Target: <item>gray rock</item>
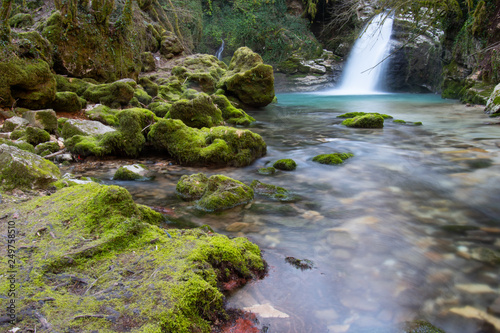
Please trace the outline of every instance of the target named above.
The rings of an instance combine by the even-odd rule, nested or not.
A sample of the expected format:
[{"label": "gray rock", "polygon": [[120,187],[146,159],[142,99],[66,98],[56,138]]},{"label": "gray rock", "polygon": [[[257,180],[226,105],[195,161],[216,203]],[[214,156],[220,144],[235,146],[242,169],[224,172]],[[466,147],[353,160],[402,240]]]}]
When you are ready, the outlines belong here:
[{"label": "gray rock", "polygon": [[57,129],[58,125],[55,111],[51,109],[45,109],[47,110],[28,111],[23,114],[23,118],[27,120],[31,126],[40,128],[50,133],[54,133]]},{"label": "gray rock", "polygon": [[4,124],[2,128],[2,132],[11,132],[16,129],[16,128],[25,126],[29,124],[29,121],[23,118],[16,116],[13,117],[5,120]]},{"label": "gray rock", "polygon": [[26,189],[43,188],[60,178],[60,171],[53,163],[35,154],[27,152],[15,147],[2,144],[0,147],[0,186],[6,189],[11,189],[15,188]]},{"label": "gray rock", "polygon": [[62,131],[62,135],[64,139],[71,137],[75,135],[94,136],[98,136],[110,132],[117,131],[113,128],[105,125],[97,121],[84,120],[74,119],[70,119],[65,122]]},{"label": "gray rock", "polygon": [[486,113],[490,114],[494,114],[500,112],[500,84],[499,84],[497,85],[496,85],[494,90],[490,96],[486,104],[485,111]]}]

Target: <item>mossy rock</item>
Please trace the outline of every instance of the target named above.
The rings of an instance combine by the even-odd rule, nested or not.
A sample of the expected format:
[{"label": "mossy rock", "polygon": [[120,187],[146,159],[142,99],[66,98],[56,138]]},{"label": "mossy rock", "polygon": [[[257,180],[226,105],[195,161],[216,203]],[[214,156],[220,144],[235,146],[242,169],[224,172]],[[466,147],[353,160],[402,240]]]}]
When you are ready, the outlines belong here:
[{"label": "mossy rock", "polygon": [[91,109],[85,110],[85,115],[91,120],[98,121],[106,125],[113,126],[118,126],[118,118],[115,116],[122,110],[112,109],[104,105],[100,105]]},{"label": "mossy rock", "polygon": [[184,48],[181,42],[174,33],[166,31],[165,31],[162,36],[160,49],[160,53],[163,55],[168,59],[180,54],[184,51]]},{"label": "mossy rock", "polygon": [[273,167],[262,167],[264,168],[259,168],[257,171],[258,174],[265,175],[273,175],[277,173],[277,169]]},{"label": "mossy rock", "polygon": [[167,102],[172,103],[177,101],[181,99],[181,97],[186,89],[178,80],[172,80],[174,81],[168,83],[159,85],[158,90],[158,95],[159,97]]},{"label": "mossy rock", "polygon": [[243,103],[249,106],[258,107],[262,107],[271,103],[275,97],[274,88],[274,76],[272,66],[264,64],[260,56],[247,47],[240,47],[234,54],[232,58],[227,72],[221,79],[217,87],[225,90],[230,94],[235,96]]},{"label": "mossy rock", "polygon": [[135,89],[134,94],[134,96],[140,104],[136,106],[139,106],[137,107],[147,106],[151,103],[152,99],[152,97],[140,86],[139,86]]},{"label": "mossy rock", "polygon": [[221,78],[226,72],[227,67],[226,64],[218,60],[215,56],[206,54],[193,54],[175,63],[176,65],[172,70],[172,75],[176,76],[182,82],[186,81],[188,85],[200,88],[203,92],[212,93],[216,90],[217,84]]},{"label": "mossy rock", "polygon": [[56,81],[47,62],[37,59],[10,59],[7,61],[0,62],[0,73],[2,73],[2,79],[0,82],[0,107],[6,107],[11,108],[15,102],[17,106],[32,109],[43,109],[54,100],[56,92]]},{"label": "mossy rock", "polygon": [[287,202],[288,201],[293,201],[297,199],[297,196],[293,194],[289,191],[282,187],[277,186],[271,184],[263,183],[257,180],[253,180],[250,186],[256,194],[261,195],[274,200],[283,201]]},{"label": "mossy rock", "polygon": [[385,119],[392,119],[393,117],[389,115],[385,114],[375,113],[357,112],[349,112],[340,115],[336,117],[339,118],[353,118],[366,115],[375,115],[380,116]]},{"label": "mossy rock", "polygon": [[257,158],[266,154],[267,146],[261,136],[246,130],[241,130],[229,127],[222,126],[209,128],[197,129],[186,126],[182,121],[174,119],[162,119],[152,126],[148,138],[155,147],[161,151],[166,151],[181,164],[194,166],[198,165],[227,166],[235,166],[239,167],[249,165]]},{"label": "mossy rock", "polygon": [[155,115],[162,118],[166,116],[172,108],[172,104],[163,102],[153,102],[148,105],[148,109],[152,111]]},{"label": "mossy rock", "polygon": [[208,178],[205,190],[201,198],[196,203],[196,207],[201,210],[209,212],[219,211],[229,209],[241,205],[247,204],[253,200],[254,192],[251,187],[246,185],[241,182],[222,175],[214,175]]},{"label": "mossy rock", "polygon": [[140,54],[141,64],[141,71],[144,72],[151,72],[156,70],[156,64],[154,56],[151,52],[144,52]]},{"label": "mossy rock", "polygon": [[148,176],[149,170],[142,165],[138,164],[135,164],[131,165],[121,166],[115,173],[113,177],[113,180],[146,180],[150,178]]},{"label": "mossy rock", "polygon": [[105,125],[98,121],[94,121],[79,119],[68,119],[64,124],[62,128],[61,136],[66,139],[76,135],[91,136],[101,136],[108,132],[112,132],[117,131],[113,128]]},{"label": "mossy rock", "polygon": [[348,127],[359,128],[383,128],[384,124],[384,119],[382,116],[373,114],[366,114],[368,115],[357,116],[357,117],[345,119],[342,123],[342,125],[344,125]]},{"label": "mossy rock", "polygon": [[215,105],[221,110],[223,119],[228,123],[236,125],[247,126],[256,121],[255,119],[247,114],[246,112],[241,109],[235,107],[229,100],[226,96],[222,95],[212,95],[211,98]]},{"label": "mossy rock", "polygon": [[333,153],[331,154],[323,154],[315,156],[312,160],[321,164],[334,165],[342,164],[343,162],[349,158],[355,156],[351,153]]},{"label": "mossy rock", "polygon": [[500,114],[500,84],[498,84],[494,89],[487,101],[486,108],[485,106],[485,111],[487,114],[494,115]]},{"label": "mossy rock", "polygon": [[0,145],[3,144],[5,144],[9,146],[13,146],[25,151],[32,153],[35,153],[35,149],[34,146],[26,142],[20,140],[15,142],[7,139],[0,138]]},{"label": "mossy rock", "polygon": [[275,162],[274,161],[273,167],[276,169],[287,171],[291,171],[295,170],[297,166],[296,162],[292,159],[281,159]]},{"label": "mossy rock", "polygon": [[25,28],[30,27],[35,23],[31,14],[19,13],[13,16],[8,20],[8,24],[13,28]]},{"label": "mossy rock", "polygon": [[58,143],[50,141],[48,142],[41,143],[35,146],[35,153],[43,157],[44,156],[54,153],[60,150],[61,149]]},{"label": "mossy rock", "polygon": [[102,139],[97,137],[81,135],[75,135],[65,140],[65,145],[68,150],[73,154],[78,155],[82,157],[91,156],[96,156],[100,157],[111,154],[112,150],[112,147],[108,145],[105,145]]},{"label": "mossy rock", "polygon": [[15,116],[5,120],[2,128],[2,132],[11,132],[15,130],[16,129],[26,127],[29,123],[26,119],[16,116]]},{"label": "mossy rock", "polygon": [[64,92],[57,92],[54,100],[51,104],[52,109],[53,109],[57,112],[65,112],[74,113],[79,111],[83,108],[82,101],[76,93],[69,91]]},{"label": "mossy rock", "polygon": [[169,113],[169,117],[173,119],[180,119],[185,124],[190,127],[198,128],[219,126],[223,124],[223,120],[221,110],[213,103],[211,98],[206,94],[198,94],[194,99],[190,100],[185,99],[175,102],[172,106]]},{"label": "mossy rock", "polygon": [[146,77],[141,77],[138,82],[148,94],[152,97],[156,97],[158,94],[158,92],[159,88],[157,84],[153,82],[150,78]]},{"label": "mossy rock", "polygon": [[16,140],[20,139],[24,137],[25,139],[26,135],[26,128],[18,128],[11,132],[10,139],[12,140]]},{"label": "mossy rock", "polygon": [[[123,188],[90,183],[66,187],[49,196],[39,197],[20,204],[0,204],[2,215],[10,216],[17,215],[16,230],[27,237],[20,239],[18,245],[29,250],[18,252],[17,276],[21,281],[29,278],[30,282],[23,286],[23,297],[16,302],[16,310],[27,314],[19,318],[18,326],[27,326],[38,320],[30,311],[34,301],[50,297],[50,302],[36,302],[38,311],[44,315],[54,331],[63,332],[74,329],[89,332],[97,330],[111,332],[124,329],[137,332],[210,332],[210,323],[225,316],[223,292],[217,287],[235,279],[244,281],[264,274],[265,265],[258,247],[244,238],[230,238],[199,228],[184,230],[158,228],[164,220],[162,215],[144,206],[134,203],[130,194]],[[9,282],[5,279],[0,282],[0,288],[5,291]],[[7,261],[1,261],[0,269],[8,271]],[[103,318],[98,317],[86,318],[86,314],[103,314]],[[0,298],[0,305],[6,308],[8,300]]]},{"label": "mossy rock", "polygon": [[91,85],[87,88],[83,94],[83,97],[87,100],[96,103],[100,103],[112,107],[118,108],[122,106],[126,106],[134,96],[135,91],[133,87],[129,83],[122,81],[116,81],[109,84]]},{"label": "mossy rock", "polygon": [[177,195],[183,199],[188,201],[192,201],[197,200],[201,198],[207,186],[208,182],[208,178],[205,174],[201,173],[189,175],[183,175],[178,182],[176,186],[176,191]]},{"label": "mossy rock", "polygon": [[34,146],[38,145],[38,144],[46,142],[50,140],[50,134],[46,131],[39,128],[28,126],[26,129],[26,141]]},{"label": "mossy rock", "polygon": [[27,120],[31,126],[40,128],[45,130],[50,133],[55,133],[58,127],[58,123],[56,114],[54,110],[50,109],[45,109],[47,110],[28,111],[23,114],[23,118]]},{"label": "mossy rock", "polygon": [[82,79],[76,78],[70,78],[60,75],[54,75],[57,83],[57,92],[75,92],[78,96],[82,96],[89,86],[91,86],[93,83],[87,81]]},{"label": "mossy rock", "polygon": [[17,41],[18,48],[17,53],[21,58],[37,58],[42,60],[46,62],[51,68],[53,65],[53,47],[49,41],[43,37],[41,35],[37,30],[31,31],[18,33],[15,37]]},{"label": "mossy rock", "polygon": [[46,188],[51,183],[59,179],[61,175],[59,169],[51,162],[42,158],[36,154],[30,153],[13,146],[2,144],[0,147],[0,186],[4,189],[10,190],[14,188],[23,189]]}]

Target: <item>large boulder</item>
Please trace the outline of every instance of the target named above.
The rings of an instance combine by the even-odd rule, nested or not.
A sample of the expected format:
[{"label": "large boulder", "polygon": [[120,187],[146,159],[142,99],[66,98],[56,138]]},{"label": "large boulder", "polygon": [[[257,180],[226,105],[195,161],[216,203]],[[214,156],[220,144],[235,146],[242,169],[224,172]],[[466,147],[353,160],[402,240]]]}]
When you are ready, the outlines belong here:
[{"label": "large boulder", "polygon": [[183,99],[178,101],[173,104],[170,110],[170,118],[183,120],[181,121],[188,126],[198,128],[219,126],[223,124],[223,120],[221,110],[213,103],[211,98],[206,94],[199,94],[192,100]]},{"label": "large boulder", "polygon": [[123,80],[119,80],[109,84],[91,85],[87,88],[83,94],[83,97],[90,102],[99,103],[112,107],[119,107],[127,105],[134,96],[135,91],[132,86],[135,85],[135,82],[131,83]]},{"label": "large boulder", "polygon": [[176,76],[180,81],[188,83],[191,87],[198,87],[203,91],[207,93],[213,93],[215,90],[218,82],[226,72],[227,68],[226,64],[218,60],[214,55],[200,54],[195,54],[176,61],[171,73]]},{"label": "large boulder", "polygon": [[[117,186],[107,186],[94,183],[70,186],[73,180],[57,182],[65,186],[50,196],[40,196],[23,203],[0,203],[1,219],[5,224],[15,216],[17,235],[16,246],[25,250],[17,252],[16,279],[30,281],[22,288],[23,296],[16,300],[16,311],[24,314],[17,317],[16,326],[25,327],[38,320],[40,312],[53,331],[66,332],[74,330],[85,332],[99,331],[164,332],[209,332],[211,321],[225,315],[223,292],[227,283],[237,281],[243,283],[265,273],[265,265],[258,247],[245,238],[231,238],[211,232],[208,227],[185,230],[165,228],[164,217],[146,206],[136,204],[127,190]],[[0,290],[8,290],[10,283],[8,279],[0,279]],[[1,260],[0,270],[8,272],[8,261]],[[1,297],[0,306],[7,308],[9,299]],[[33,311],[33,300],[41,300],[36,302],[37,310]]]},{"label": "large boulder", "polygon": [[252,201],[254,196],[254,192],[252,188],[239,181],[233,179],[222,175],[213,175],[207,180],[205,189],[202,196],[196,203],[196,207],[201,210],[211,212],[229,209],[237,206],[246,204]]},{"label": "large boulder", "polygon": [[264,64],[262,58],[256,53],[247,47],[242,47],[235,51],[227,72],[221,79],[218,86],[226,91],[227,94],[236,96],[240,101],[249,106],[258,107],[262,107],[271,103],[275,97],[274,88],[274,78],[272,66]]},{"label": "large boulder", "polygon": [[266,154],[267,147],[261,136],[250,131],[222,126],[209,128],[197,129],[186,126],[182,121],[174,119],[161,119],[156,124],[151,127],[148,137],[154,146],[161,151],[166,151],[180,163],[186,165],[238,166],[237,167],[250,165],[255,159]]},{"label": "large boulder", "polygon": [[61,134],[64,139],[69,138],[75,135],[92,136],[99,136],[109,132],[113,132],[117,129],[104,125],[98,121],[87,120],[77,119],[69,119],[64,123]]},{"label": "large boulder", "polygon": [[23,118],[27,120],[30,126],[37,127],[46,131],[50,133],[54,133],[57,129],[58,125],[57,117],[55,111],[51,109],[46,109],[44,110],[28,111],[23,114]]},{"label": "large boulder", "polygon": [[10,108],[14,105],[31,109],[42,109],[52,102],[55,98],[56,90],[56,81],[52,74],[50,67],[45,61],[34,59],[15,59],[4,62],[0,62],[0,71],[1,75],[0,84],[0,107],[6,107]]},{"label": "large boulder", "polygon": [[500,113],[500,84],[499,84],[497,85],[496,85],[494,90],[493,92],[488,99],[485,109],[485,112],[489,114],[496,114]]},{"label": "large boulder", "polygon": [[227,123],[238,125],[246,126],[250,124],[256,120],[249,115],[243,110],[234,106],[225,95],[211,95],[212,101],[222,113],[222,116]]},{"label": "large boulder", "polygon": [[30,153],[13,146],[2,144],[0,147],[0,186],[5,189],[11,189],[15,188],[26,189],[32,189],[45,188],[51,183],[59,179],[61,175],[59,169],[51,162],[42,158],[36,154]]}]

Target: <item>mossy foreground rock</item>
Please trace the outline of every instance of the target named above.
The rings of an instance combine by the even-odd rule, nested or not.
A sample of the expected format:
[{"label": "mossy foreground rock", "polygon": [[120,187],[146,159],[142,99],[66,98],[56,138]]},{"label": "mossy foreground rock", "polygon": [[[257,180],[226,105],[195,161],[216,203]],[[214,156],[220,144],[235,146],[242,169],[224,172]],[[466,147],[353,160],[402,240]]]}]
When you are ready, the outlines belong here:
[{"label": "mossy foreground rock", "polygon": [[197,201],[196,205],[199,209],[210,212],[228,209],[251,202],[254,196],[254,192],[251,187],[246,185],[241,182],[222,175],[214,175],[208,178],[206,187],[201,198]]},{"label": "mossy foreground rock", "polygon": [[261,136],[250,131],[227,127],[222,126],[209,128],[197,129],[186,126],[182,121],[174,119],[161,119],[155,125],[151,126],[151,130],[148,135],[148,138],[157,149],[168,152],[173,157],[181,164],[186,165],[194,165],[235,166],[239,167],[249,165],[257,158],[266,154],[267,147]]},{"label": "mossy foreground rock", "polygon": [[[46,319],[53,331],[62,332],[75,331],[86,332],[210,332],[210,323],[224,316],[223,295],[218,287],[234,278],[249,279],[264,272],[265,266],[257,246],[242,238],[232,239],[200,229],[182,230],[159,228],[163,216],[144,206],[135,204],[128,192],[122,188],[91,183],[64,188],[49,197],[39,197],[21,204],[15,204],[5,197],[0,205],[2,224],[14,221],[18,234],[26,235],[16,241],[16,246],[21,249],[17,254],[17,293],[16,311],[23,314],[16,325],[20,327],[32,327],[39,324],[38,315]],[[1,279],[0,290],[8,290],[10,281]],[[1,261],[0,270],[8,271],[7,261]],[[5,309],[9,300],[1,297],[0,306]]]},{"label": "mossy foreground rock", "polygon": [[176,61],[176,65],[172,70],[172,74],[176,76],[181,81],[188,81],[190,86],[197,86],[207,93],[212,93],[215,91],[217,83],[226,71],[227,67],[225,63],[218,60],[215,56],[206,54],[195,54],[186,57],[186,58]]},{"label": "mossy foreground rock", "polygon": [[219,82],[218,87],[224,89],[230,94],[235,96],[246,105],[256,107],[262,107],[271,103],[275,97],[274,88],[274,78],[272,66],[264,64],[262,58],[256,53],[247,47],[240,47],[234,54],[229,66],[228,70]]},{"label": "mossy foreground rock", "polygon": [[170,112],[170,118],[182,120],[187,126],[196,128],[211,127],[223,125],[223,120],[221,110],[213,103],[211,98],[206,94],[198,94],[193,100],[183,99],[176,102],[172,105]]},{"label": "mossy foreground rock", "polygon": [[17,188],[24,189],[45,188],[51,183],[59,179],[61,175],[59,169],[51,162],[42,158],[36,154],[30,153],[13,146],[2,144],[0,146],[0,186],[5,189],[10,189]]},{"label": "mossy foreground rock", "polygon": [[176,192],[182,199],[190,201],[197,200],[201,198],[207,186],[208,178],[205,174],[201,173],[196,174],[188,175],[183,175],[177,184],[176,188]]}]

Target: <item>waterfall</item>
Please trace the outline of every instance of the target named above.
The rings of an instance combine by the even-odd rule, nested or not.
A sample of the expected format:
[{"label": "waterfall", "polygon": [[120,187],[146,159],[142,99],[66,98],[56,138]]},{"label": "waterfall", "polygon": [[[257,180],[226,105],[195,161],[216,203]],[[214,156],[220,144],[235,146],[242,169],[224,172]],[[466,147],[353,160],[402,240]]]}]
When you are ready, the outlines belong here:
[{"label": "waterfall", "polygon": [[381,91],[377,90],[380,86],[380,79],[383,78],[384,70],[384,59],[387,57],[390,45],[389,43],[392,31],[393,19],[388,13],[380,13],[369,21],[359,36],[352,49],[347,60],[338,88],[331,92],[335,94],[352,95],[363,95],[380,93]]},{"label": "waterfall", "polygon": [[222,53],[224,49],[224,45],[225,45],[223,38],[222,40],[222,44],[218,50],[217,51],[215,55],[216,56],[218,60],[222,60]]}]

